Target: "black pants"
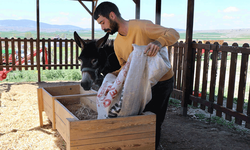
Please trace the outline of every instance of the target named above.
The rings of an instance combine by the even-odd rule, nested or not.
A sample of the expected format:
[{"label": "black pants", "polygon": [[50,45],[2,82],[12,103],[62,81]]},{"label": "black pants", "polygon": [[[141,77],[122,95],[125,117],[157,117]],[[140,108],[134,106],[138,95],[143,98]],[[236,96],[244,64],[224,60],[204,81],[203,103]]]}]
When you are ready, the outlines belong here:
[{"label": "black pants", "polygon": [[165,116],[169,100],[169,98],[173,90],[174,78],[173,80],[173,77],[165,81],[159,81],[157,84],[152,87],[152,98],[150,101],[146,106],[143,112],[148,111],[152,112],[156,114],[156,140],[155,142],[156,150],[158,146],[160,141],[161,131],[161,126],[165,118]]}]

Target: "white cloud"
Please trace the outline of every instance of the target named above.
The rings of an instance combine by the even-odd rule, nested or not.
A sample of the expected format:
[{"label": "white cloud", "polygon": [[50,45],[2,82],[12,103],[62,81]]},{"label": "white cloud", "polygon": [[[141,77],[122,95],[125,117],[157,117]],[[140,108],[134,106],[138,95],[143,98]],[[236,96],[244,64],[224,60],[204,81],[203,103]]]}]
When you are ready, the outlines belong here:
[{"label": "white cloud", "polygon": [[163,17],[174,17],[176,15],[172,14],[163,13],[162,16]]},{"label": "white cloud", "polygon": [[228,15],[224,16],[223,15],[223,19],[234,19],[234,17],[230,16],[226,16]]},{"label": "white cloud", "polygon": [[91,17],[86,18],[86,17],[82,18],[81,21],[86,22],[84,21],[89,22],[91,21]]},{"label": "white cloud", "polygon": [[239,11],[239,9],[235,7],[231,7],[233,6],[229,7],[223,10],[223,12],[235,12]]}]

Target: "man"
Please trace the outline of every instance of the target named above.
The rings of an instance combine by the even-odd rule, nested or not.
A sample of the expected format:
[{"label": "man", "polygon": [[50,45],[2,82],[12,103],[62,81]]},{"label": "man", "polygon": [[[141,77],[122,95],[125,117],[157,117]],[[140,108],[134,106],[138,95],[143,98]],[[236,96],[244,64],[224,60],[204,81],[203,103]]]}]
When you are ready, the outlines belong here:
[{"label": "man", "polygon": [[[94,18],[101,26],[102,30],[111,34],[118,32],[117,36],[114,42],[114,49],[117,57],[122,68],[126,62],[131,52],[133,51],[132,44],[143,45],[147,45],[144,53],[151,57],[155,56],[157,54],[161,47],[171,45],[177,42],[179,38],[179,33],[175,30],[171,28],[166,28],[159,25],[154,24],[150,21],[146,20],[130,20],[128,21],[123,19],[116,5],[110,2],[104,2],[99,4],[94,13]],[[152,87],[152,98],[143,111],[150,111],[156,114],[156,149],[159,144],[161,130],[161,126],[164,120],[168,104],[169,98],[173,90],[173,75],[174,75],[172,67],[160,80],[156,85]],[[117,75],[121,69],[119,70],[112,73]]]}]

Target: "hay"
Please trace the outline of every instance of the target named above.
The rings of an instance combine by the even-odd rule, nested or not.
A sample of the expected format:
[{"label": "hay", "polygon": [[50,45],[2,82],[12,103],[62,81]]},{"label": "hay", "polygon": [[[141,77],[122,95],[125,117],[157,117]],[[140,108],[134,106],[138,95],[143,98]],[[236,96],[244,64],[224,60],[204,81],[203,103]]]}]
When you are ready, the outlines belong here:
[{"label": "hay", "polygon": [[0,85],[2,89],[1,103],[2,102],[0,109],[0,150],[5,149],[12,150],[16,149],[35,150],[47,149],[60,150],[66,150],[66,145],[64,141],[58,132],[52,130],[51,124],[44,112],[43,116],[44,122],[44,127],[40,128],[38,108],[37,99],[37,91],[38,85],[34,84],[33,85],[29,84],[22,84],[18,85]]},{"label": "hay", "polygon": [[73,112],[72,113],[80,120],[88,120],[97,119],[97,114],[98,116],[97,112],[94,111],[88,107],[82,104],[82,105],[77,111]]}]

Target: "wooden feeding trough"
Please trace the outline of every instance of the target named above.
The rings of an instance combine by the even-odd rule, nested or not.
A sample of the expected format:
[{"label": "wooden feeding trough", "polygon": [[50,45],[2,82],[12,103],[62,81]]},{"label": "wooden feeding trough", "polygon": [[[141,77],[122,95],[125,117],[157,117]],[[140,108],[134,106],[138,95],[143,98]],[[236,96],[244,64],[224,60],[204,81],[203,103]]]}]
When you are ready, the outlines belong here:
[{"label": "wooden feeding trough", "polygon": [[40,126],[43,127],[43,119],[42,112],[44,111],[52,123],[52,128],[58,130],[58,131],[65,141],[67,145],[67,149],[97,150],[101,149],[106,150],[153,150],[155,147],[155,128],[156,118],[155,114],[148,112],[140,115],[124,117],[104,119],[97,119],[81,120],[75,116],[72,109],[77,108],[81,105],[84,105],[90,109],[96,111],[96,91],[84,91],[80,85],[70,85],[68,86],[60,86],[54,87],[38,88],[38,102],[39,110]]}]

